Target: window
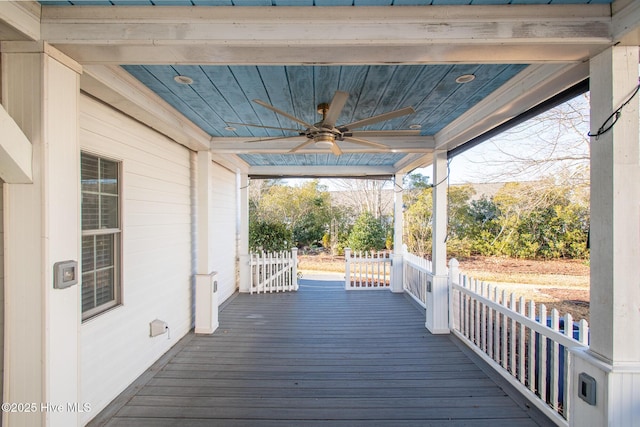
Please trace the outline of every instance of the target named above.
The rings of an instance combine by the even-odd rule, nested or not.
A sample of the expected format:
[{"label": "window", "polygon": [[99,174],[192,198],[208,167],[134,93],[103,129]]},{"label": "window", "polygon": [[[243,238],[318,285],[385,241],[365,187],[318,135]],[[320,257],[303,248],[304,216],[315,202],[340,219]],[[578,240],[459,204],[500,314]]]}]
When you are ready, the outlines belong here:
[{"label": "window", "polygon": [[84,153],[81,153],[81,184],[82,200],[81,211],[82,233],[82,312],[83,320],[94,316],[120,303],[120,270],[119,266],[121,233],[120,224],[120,192],[119,163]]}]

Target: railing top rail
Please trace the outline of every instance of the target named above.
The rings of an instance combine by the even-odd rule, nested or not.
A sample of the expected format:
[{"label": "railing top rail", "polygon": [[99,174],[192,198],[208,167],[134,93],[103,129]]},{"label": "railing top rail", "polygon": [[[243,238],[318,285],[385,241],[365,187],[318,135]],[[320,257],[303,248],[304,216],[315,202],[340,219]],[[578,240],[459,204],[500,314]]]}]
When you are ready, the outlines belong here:
[{"label": "railing top rail", "polygon": [[405,262],[410,265],[414,268],[423,272],[430,274],[432,273],[432,268],[431,261],[413,254],[405,252],[403,257]]},{"label": "railing top rail", "polygon": [[[460,291],[466,294],[501,313],[507,315],[520,323],[544,336],[553,340],[566,347],[588,347],[587,345],[571,337],[573,330],[570,335],[565,335],[563,332],[557,331],[537,321],[488,298],[464,286],[453,283],[452,288]],[[565,328],[573,328],[573,325],[565,325]]]}]

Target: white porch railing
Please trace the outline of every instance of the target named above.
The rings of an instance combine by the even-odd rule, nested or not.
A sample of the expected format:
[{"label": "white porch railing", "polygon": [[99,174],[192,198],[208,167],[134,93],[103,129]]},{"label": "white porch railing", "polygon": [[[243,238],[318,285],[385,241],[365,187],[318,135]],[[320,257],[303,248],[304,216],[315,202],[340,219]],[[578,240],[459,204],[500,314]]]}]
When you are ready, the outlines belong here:
[{"label": "white porch railing", "polygon": [[426,309],[427,299],[429,294],[427,291],[427,284],[432,278],[432,265],[431,261],[413,254],[407,253],[406,245],[403,254],[403,290],[416,301],[420,305]]},{"label": "white porch railing", "polygon": [[575,324],[570,314],[561,317],[555,308],[548,317],[547,307],[541,304],[537,311],[534,301],[527,302],[522,297],[518,299],[512,294],[507,295],[505,291],[500,292],[497,287],[483,283],[458,273],[458,262],[454,258],[449,265],[449,314],[451,331],[493,367],[498,372],[559,425],[567,426],[572,393],[570,386],[569,348],[588,347],[588,324],[584,319]]},{"label": "white porch railing", "polygon": [[267,293],[291,291],[298,291],[297,268],[297,248],[293,248],[290,252],[256,253],[250,254],[250,293]]},{"label": "white porch railing", "polygon": [[345,248],[345,290],[369,289],[390,289],[391,277],[392,264],[391,253],[387,251],[373,252],[361,252],[353,253],[350,248]]}]

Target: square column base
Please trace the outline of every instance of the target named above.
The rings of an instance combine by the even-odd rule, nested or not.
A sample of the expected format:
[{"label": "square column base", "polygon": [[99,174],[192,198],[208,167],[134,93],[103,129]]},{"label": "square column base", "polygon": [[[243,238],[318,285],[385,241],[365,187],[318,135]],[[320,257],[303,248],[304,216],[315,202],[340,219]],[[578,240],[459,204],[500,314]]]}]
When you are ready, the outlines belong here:
[{"label": "square column base", "polygon": [[[600,359],[587,350],[577,349],[570,352],[571,363],[570,382],[570,403],[569,414],[570,426],[590,427],[615,426],[628,426],[635,425],[640,418],[640,394],[636,391],[640,390],[640,363],[621,363],[611,364]],[[594,401],[590,404],[579,395],[588,395],[594,392]],[[589,380],[589,384],[585,384],[584,378]]]},{"label": "square column base", "polygon": [[216,271],[209,274],[197,274],[195,277],[196,281],[195,310],[195,334],[211,334],[219,327],[218,318],[218,297],[217,290]]},{"label": "square column base", "polygon": [[392,264],[391,281],[390,288],[391,292],[396,293],[404,293],[403,272],[403,254],[392,254]]},{"label": "square column base", "polygon": [[449,296],[448,275],[429,275],[427,286],[426,317],[425,327],[433,334],[450,334],[448,318],[449,314]]},{"label": "square column base", "polygon": [[251,256],[248,254],[244,254],[239,256],[239,293],[250,293],[251,289],[251,273],[250,260]]}]

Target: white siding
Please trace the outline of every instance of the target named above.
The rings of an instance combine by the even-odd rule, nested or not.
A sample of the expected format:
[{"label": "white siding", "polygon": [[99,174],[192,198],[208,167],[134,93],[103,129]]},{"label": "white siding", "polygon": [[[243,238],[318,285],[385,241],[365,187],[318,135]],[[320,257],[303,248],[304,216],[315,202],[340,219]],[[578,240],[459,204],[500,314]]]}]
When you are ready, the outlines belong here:
[{"label": "white siding", "polygon": [[213,195],[213,207],[210,220],[213,235],[211,251],[213,258],[213,268],[217,273],[219,303],[225,302],[236,290],[236,257],[237,253],[236,232],[236,196],[236,174],[214,162],[212,169]]},{"label": "white siding", "polygon": [[[82,150],[122,161],[122,268],[123,304],[81,324],[81,401],[92,404],[92,412],[85,415],[85,421],[93,417],[165,352],[190,330],[192,324],[191,295],[192,262],[191,171],[189,150],[112,109],[87,97],[82,97],[80,111],[80,136]],[[149,323],[156,318],[167,322],[170,329],[170,340],[167,334],[152,338],[149,335]]]}]

